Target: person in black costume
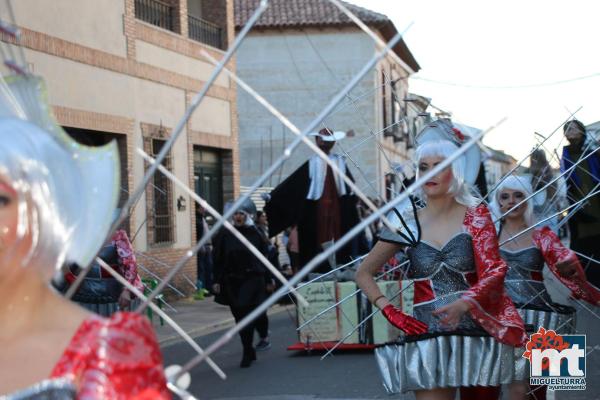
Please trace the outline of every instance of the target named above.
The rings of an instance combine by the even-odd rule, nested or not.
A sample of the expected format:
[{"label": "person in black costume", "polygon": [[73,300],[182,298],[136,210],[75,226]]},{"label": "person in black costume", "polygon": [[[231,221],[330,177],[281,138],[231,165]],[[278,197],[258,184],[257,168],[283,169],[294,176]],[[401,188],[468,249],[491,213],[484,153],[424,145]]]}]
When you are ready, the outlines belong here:
[{"label": "person in black costume", "polygon": [[[264,209],[269,218],[269,236],[273,237],[290,226],[297,225],[300,257],[300,267],[306,264],[326,247],[339,239],[359,222],[356,197],[345,182],[333,172],[331,167],[317,155],[314,155],[272,191]],[[334,132],[327,127],[314,134],[317,146],[353,181],[352,176],[346,165],[344,157],[330,153],[336,142],[346,136],[344,132]],[[336,253],[336,263],[348,263],[352,254],[353,242],[351,241]],[[330,263],[324,262],[313,271],[323,273],[331,269]]]},{"label": "person in black costume", "polygon": [[[236,322],[241,321],[267,298],[267,290],[273,287],[273,277],[256,257],[229,230],[222,230],[213,241],[214,281],[213,290],[216,295],[215,302],[229,306]],[[263,254],[267,255],[268,247],[262,235],[252,221],[252,217],[256,212],[256,208],[253,202],[248,199],[233,216],[233,224],[237,230]],[[239,332],[243,348],[243,357],[240,364],[242,368],[249,367],[256,358],[256,352],[252,344],[255,329],[259,331],[260,338],[268,336],[268,320],[265,325],[266,314],[261,316]]]},{"label": "person in black costume", "polygon": [[[563,147],[561,163],[561,172],[566,171],[583,158],[588,157],[568,173],[566,177],[569,204],[573,204],[598,189],[597,185],[600,184],[600,147],[593,144],[588,146],[589,141],[595,140],[587,134],[585,125],[576,119],[567,122],[563,127],[564,134],[570,145]],[[597,260],[600,256],[598,249],[598,243],[600,243],[600,195],[596,194],[588,199],[581,208],[571,216],[568,223],[571,236],[570,248],[575,251]],[[586,274],[589,281],[596,286],[600,288],[600,263],[581,258],[581,262],[586,266]]]}]

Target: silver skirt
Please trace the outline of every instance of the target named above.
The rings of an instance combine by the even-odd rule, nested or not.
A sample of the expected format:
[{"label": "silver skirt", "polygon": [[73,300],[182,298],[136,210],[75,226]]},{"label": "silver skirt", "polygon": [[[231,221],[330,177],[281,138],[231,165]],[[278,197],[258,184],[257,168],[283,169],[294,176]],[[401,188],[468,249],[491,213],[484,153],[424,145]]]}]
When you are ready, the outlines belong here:
[{"label": "silver skirt", "polygon": [[391,394],[417,390],[424,390],[436,388],[470,386],[496,386],[513,382],[514,347],[502,344],[490,336],[453,336],[442,336],[401,344],[392,344],[377,348],[375,354],[385,389]]},{"label": "silver skirt", "polygon": [[[547,330],[553,330],[561,334],[571,334],[575,332],[576,322],[576,313],[561,313],[524,309],[517,309],[526,325],[529,324],[534,326],[536,333],[541,326]],[[514,349],[515,367],[514,380],[521,381],[529,379],[529,374],[530,370],[528,360],[521,355],[525,352],[525,347],[520,347]]]}]

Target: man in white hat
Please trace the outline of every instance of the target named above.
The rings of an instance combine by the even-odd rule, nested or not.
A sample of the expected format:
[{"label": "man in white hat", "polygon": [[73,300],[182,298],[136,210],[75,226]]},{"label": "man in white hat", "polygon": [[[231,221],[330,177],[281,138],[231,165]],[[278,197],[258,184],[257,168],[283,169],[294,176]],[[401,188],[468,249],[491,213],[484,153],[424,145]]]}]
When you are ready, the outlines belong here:
[{"label": "man in white hat", "polygon": [[[357,198],[339,175],[335,174],[330,166],[316,154],[309,159],[271,192],[271,197],[265,206],[269,221],[269,235],[274,236],[292,225],[297,225],[301,267],[307,263],[324,249],[334,243],[358,223]],[[337,165],[340,171],[353,180],[342,155],[330,153],[335,143],[345,137],[345,132],[335,132],[326,127],[310,135],[315,136],[317,146]],[[343,263],[349,261],[352,253],[352,240],[336,253],[335,261],[324,263],[315,269],[315,272],[327,272],[335,262]]]}]

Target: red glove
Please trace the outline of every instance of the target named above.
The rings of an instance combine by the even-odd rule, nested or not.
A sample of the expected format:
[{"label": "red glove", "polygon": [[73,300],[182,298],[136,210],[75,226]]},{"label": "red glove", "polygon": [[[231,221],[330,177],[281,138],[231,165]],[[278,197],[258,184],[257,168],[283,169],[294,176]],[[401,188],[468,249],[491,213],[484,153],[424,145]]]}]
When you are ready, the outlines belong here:
[{"label": "red glove", "polygon": [[392,325],[410,335],[425,334],[428,330],[428,326],[424,323],[408,315],[403,312],[398,308],[391,304],[389,304],[382,309],[382,313],[385,317]]}]

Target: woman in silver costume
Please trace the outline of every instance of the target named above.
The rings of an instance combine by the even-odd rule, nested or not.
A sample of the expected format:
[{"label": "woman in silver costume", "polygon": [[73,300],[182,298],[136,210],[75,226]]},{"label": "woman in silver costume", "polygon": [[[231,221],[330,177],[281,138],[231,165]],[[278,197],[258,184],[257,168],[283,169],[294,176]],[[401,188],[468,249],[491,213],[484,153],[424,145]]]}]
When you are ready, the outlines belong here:
[{"label": "woman in silver costume", "polygon": [[[513,381],[513,347],[523,345],[526,339],[523,322],[503,288],[506,265],[499,256],[497,237],[488,209],[470,194],[470,187],[477,175],[477,169],[480,159],[478,149],[474,146],[447,168],[426,182],[422,190],[426,206],[418,211],[413,210],[414,219],[407,222],[408,216],[397,213],[400,223],[396,232],[384,230],[379,241],[362,264],[357,274],[356,281],[372,303],[379,308],[390,323],[406,333],[396,341],[376,349],[376,357],[387,391],[393,393],[414,391],[417,399],[454,399],[459,387],[462,399],[493,399],[499,397],[500,385]],[[407,315],[383,296],[372,277],[386,260],[402,249],[406,250],[411,263],[407,273],[415,285],[413,316]],[[416,152],[418,175],[426,173],[454,153],[465,140],[464,135],[447,120],[438,120],[426,126],[416,139],[419,145]]]},{"label": "woman in silver costume", "polygon": [[[581,299],[597,306],[600,300],[600,291],[587,282],[584,272],[575,254],[563,245],[551,229],[546,226],[530,229],[535,223],[533,199],[522,201],[533,193],[530,181],[526,176],[509,176],[501,182],[493,194],[491,208],[498,218],[510,211],[498,223],[498,235],[500,243],[506,242],[500,250],[501,256],[507,263],[509,268],[505,281],[505,287],[527,326],[535,330],[542,326],[546,331],[551,330],[559,334],[571,334],[575,332],[576,316],[574,308],[553,302],[543,282],[543,271],[545,266],[562,283],[570,289],[572,298]],[[511,399],[520,400],[529,398],[527,393],[531,391],[531,398],[538,400],[545,399],[546,386],[529,388],[526,381],[529,376],[529,365],[526,358],[522,358],[525,348],[515,348],[515,382],[510,386]]]}]

